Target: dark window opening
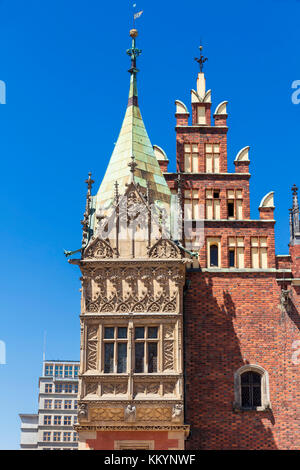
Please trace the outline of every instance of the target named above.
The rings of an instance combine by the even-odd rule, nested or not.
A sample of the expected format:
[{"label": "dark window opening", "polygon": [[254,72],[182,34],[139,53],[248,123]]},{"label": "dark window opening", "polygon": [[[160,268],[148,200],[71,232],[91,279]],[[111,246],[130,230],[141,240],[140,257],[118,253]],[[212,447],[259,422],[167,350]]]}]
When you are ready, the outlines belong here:
[{"label": "dark window opening", "polygon": [[219,199],[220,194],[219,191],[214,191],[213,194],[213,198],[215,199]]},{"label": "dark window opening", "polygon": [[229,267],[235,267],[235,251],[236,250],[233,249],[229,250]]},{"label": "dark window opening", "polygon": [[144,371],[144,342],[137,342],[139,343],[135,343],[135,372],[138,373],[143,373]]},{"label": "dark window opening", "polygon": [[114,372],[113,368],[114,350],[114,344],[112,343],[105,343],[104,347],[105,351],[104,370],[105,373],[112,373]]},{"label": "dark window opening", "polygon": [[148,343],[148,372],[151,373],[157,372],[157,343]]},{"label": "dark window opening", "polygon": [[229,202],[228,200],[228,217],[234,217],[234,202]]},{"label": "dark window opening", "polygon": [[257,407],[261,406],[261,375],[255,372],[249,371],[241,375],[241,390],[242,406],[243,408],[254,409]]},{"label": "dark window opening", "polygon": [[126,373],[127,361],[127,343],[119,343],[118,346],[118,355],[117,372],[120,373]]},{"label": "dark window opening", "polygon": [[218,261],[218,246],[216,245],[211,245],[210,248],[210,266],[212,267],[216,266],[217,268],[219,264]]}]

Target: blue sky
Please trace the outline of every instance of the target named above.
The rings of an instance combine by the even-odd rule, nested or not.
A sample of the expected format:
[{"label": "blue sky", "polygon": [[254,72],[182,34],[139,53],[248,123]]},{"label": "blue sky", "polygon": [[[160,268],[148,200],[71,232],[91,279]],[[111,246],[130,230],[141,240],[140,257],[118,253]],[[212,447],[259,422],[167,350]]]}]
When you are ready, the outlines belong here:
[{"label": "blue sky", "polygon": [[[7,365],[0,365],[0,449],[18,449],[20,436],[18,413],[36,412],[38,379],[41,369],[44,330],[47,330],[47,358],[79,359],[80,274],[78,268],[68,265],[62,249],[74,250],[81,246],[81,220],[84,210],[86,188],[84,184],[88,171],[92,171],[98,189],[123,120],[129,87],[129,59],[125,52],[130,46],[128,31],[131,24],[132,2],[118,0],[111,2],[68,0],[0,0],[0,77],[7,85],[7,105],[0,105],[0,150],[1,172],[0,198],[2,222],[0,241],[2,247],[0,340],[5,341],[7,349]],[[228,100],[229,123],[228,146],[229,171],[233,171],[233,161],[238,151],[246,145],[251,145],[251,212],[253,219],[258,217],[258,206],[262,197],[271,190],[275,191],[276,213],[276,252],[284,255],[288,250],[288,209],[291,204],[291,185],[299,183],[299,140],[300,106],[292,103],[292,82],[300,79],[299,18],[300,2],[296,0],[202,1],[197,0],[173,1],[144,0],[135,2],[144,13],[137,23],[139,30],[138,46],[144,51],[139,60],[139,100],[145,124],[152,142],[164,148],[171,160],[170,169],[175,169],[175,98],[190,104],[190,89],[195,88],[198,67],[194,60],[201,39],[209,59],[205,67],[208,88],[212,88],[213,110],[222,100]]]}]

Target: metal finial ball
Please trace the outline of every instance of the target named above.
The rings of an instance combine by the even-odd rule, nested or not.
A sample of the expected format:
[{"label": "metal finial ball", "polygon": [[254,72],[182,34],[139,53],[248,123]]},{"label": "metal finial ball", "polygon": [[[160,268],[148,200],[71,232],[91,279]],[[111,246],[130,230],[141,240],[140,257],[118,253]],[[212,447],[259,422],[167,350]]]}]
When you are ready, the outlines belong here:
[{"label": "metal finial ball", "polygon": [[130,35],[132,38],[136,38],[138,35],[138,30],[136,29],[131,29],[130,31]]}]

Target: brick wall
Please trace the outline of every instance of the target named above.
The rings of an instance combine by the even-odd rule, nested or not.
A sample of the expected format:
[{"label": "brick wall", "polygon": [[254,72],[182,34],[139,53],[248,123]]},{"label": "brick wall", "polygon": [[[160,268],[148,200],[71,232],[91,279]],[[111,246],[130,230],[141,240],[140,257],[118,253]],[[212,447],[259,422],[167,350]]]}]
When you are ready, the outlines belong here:
[{"label": "brick wall", "polygon": [[[185,296],[185,319],[186,423],[191,425],[191,435],[186,444],[186,449],[298,449],[300,445],[299,424],[300,414],[299,407],[300,401],[299,372],[300,365],[293,365],[292,356],[296,340],[300,340],[299,294],[294,293],[294,303],[288,314],[280,309],[280,290],[275,278],[277,274],[238,274],[189,272],[188,278],[192,282]],[[260,365],[269,372],[271,411],[244,411],[237,412],[233,410],[234,394],[234,372],[247,363]]]}]

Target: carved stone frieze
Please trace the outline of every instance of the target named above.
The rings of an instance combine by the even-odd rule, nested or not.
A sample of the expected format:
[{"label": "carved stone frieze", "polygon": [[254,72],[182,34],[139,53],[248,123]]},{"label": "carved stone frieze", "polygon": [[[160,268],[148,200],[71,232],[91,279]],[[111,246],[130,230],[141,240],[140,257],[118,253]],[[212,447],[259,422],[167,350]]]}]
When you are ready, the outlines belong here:
[{"label": "carved stone frieze", "polygon": [[91,394],[97,394],[98,392],[98,384],[95,382],[87,382],[86,385],[86,395]]},{"label": "carved stone frieze", "polygon": [[91,421],[122,421],[124,418],[124,409],[122,408],[103,408],[101,409],[91,409],[90,413],[91,419]]},{"label": "carved stone frieze", "polygon": [[167,421],[171,420],[171,408],[169,407],[148,407],[150,408],[142,407],[138,407],[136,417],[137,415],[137,420],[146,421]]},{"label": "carved stone frieze", "polygon": [[104,382],[101,386],[102,391],[101,394],[102,396],[109,395],[123,395],[127,394],[128,385],[127,381],[122,381],[124,382],[108,383]]},{"label": "carved stone frieze", "polygon": [[98,342],[98,326],[88,326],[87,331],[87,369],[90,370],[96,370],[97,368],[97,364]]},{"label": "carved stone frieze", "polygon": [[160,382],[148,382],[142,381],[144,382],[136,382],[134,385],[134,396],[139,395],[158,395],[160,390]]},{"label": "carved stone frieze", "polygon": [[174,368],[174,326],[172,325],[164,325],[163,330],[163,369],[166,370],[173,370]]},{"label": "carved stone frieze", "polygon": [[171,313],[179,310],[179,296],[183,278],[180,267],[176,266],[166,266],[138,267],[102,268],[94,269],[92,273],[87,269],[84,274],[84,296],[86,304],[86,311],[99,313],[104,312],[114,312],[118,313],[135,312],[160,312]]}]

